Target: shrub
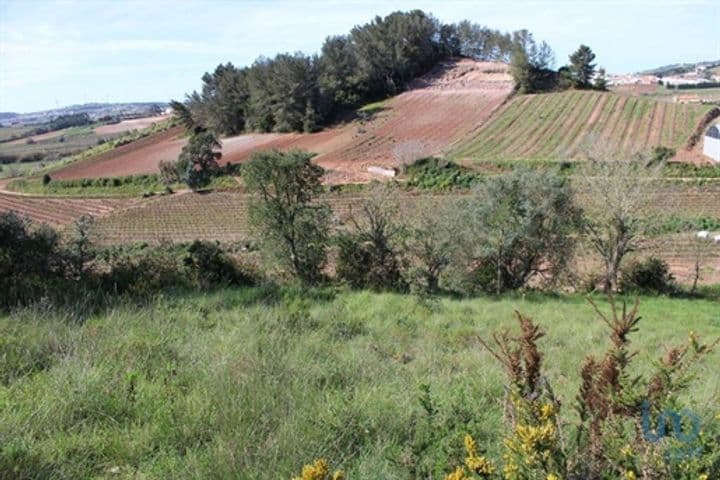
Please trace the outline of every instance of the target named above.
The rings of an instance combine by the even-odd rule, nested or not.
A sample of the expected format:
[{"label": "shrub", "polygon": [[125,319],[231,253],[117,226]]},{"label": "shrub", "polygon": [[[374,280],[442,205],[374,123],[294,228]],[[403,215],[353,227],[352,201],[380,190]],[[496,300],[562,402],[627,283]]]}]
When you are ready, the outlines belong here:
[{"label": "shrub", "polygon": [[110,252],[107,259],[109,266],[109,271],[100,276],[100,280],[103,290],[117,294],[125,294],[138,298],[149,298],[163,290],[175,287],[190,287],[191,283],[185,274],[180,257],[171,245],[162,245],[157,247],[137,250],[125,249]]},{"label": "shrub", "polygon": [[667,147],[661,146],[657,146],[652,148],[652,151],[650,160],[651,164],[662,163],[668,160],[674,156],[676,152],[675,149]]},{"label": "shrub", "polygon": [[674,277],[670,270],[668,265],[664,260],[654,257],[650,257],[641,261],[635,261],[623,270],[621,278],[621,288],[626,291],[637,291],[659,293],[668,293],[674,290]]},{"label": "shrub", "polygon": [[397,205],[384,185],[370,192],[370,196],[361,202],[358,210],[351,210],[349,221],[352,226],[351,230],[338,235],[337,242],[339,248],[336,269],[337,278],[357,288],[369,288],[377,290],[397,290],[405,288],[398,252],[398,245],[402,230],[397,219]]},{"label": "shrub", "polygon": [[248,285],[253,283],[251,276],[243,272],[230,257],[220,246],[218,242],[210,242],[197,240],[188,247],[187,254],[183,261],[185,266],[189,271],[189,275],[201,289],[224,284]]},{"label": "shrub", "polygon": [[[711,479],[720,476],[719,438],[710,431],[703,434],[698,423],[692,427],[694,436],[683,431],[689,426],[679,423],[683,406],[677,394],[688,386],[691,377],[687,370],[716,348],[720,339],[705,345],[691,332],[687,343],[670,349],[649,374],[630,371],[637,352],[631,352],[629,336],[636,331],[640,320],[638,300],[631,309],[624,305],[617,305],[611,295],[609,314],[603,312],[591,301],[596,313],[610,329],[608,350],[602,357],[588,356],[580,367],[581,385],[576,397],[577,423],[574,428],[561,417],[562,402],[556,397],[544,372],[543,355],[538,342],[544,335],[543,330],[529,318],[519,313],[520,334],[515,335],[505,332],[493,335],[492,342],[479,338],[480,343],[505,367],[508,387],[505,399],[505,434],[502,441],[502,468],[483,455],[471,435],[465,435],[465,463],[447,476],[446,480],[508,478],[520,480],[541,479],[615,479],[658,478]],[[657,428],[649,419],[658,416]]]},{"label": "shrub", "polygon": [[365,234],[344,234],[337,238],[338,254],[336,269],[337,278],[355,288],[368,288],[376,290],[397,290],[403,286],[403,282],[400,265],[393,250],[387,246],[384,239],[378,242],[365,239]]},{"label": "shrub", "polygon": [[446,160],[431,157],[418,160],[407,168],[407,174],[409,177],[407,184],[409,186],[435,190],[446,190],[454,188],[468,188],[476,184],[479,180],[480,176],[471,171],[452,162]]},{"label": "shrub", "polygon": [[553,281],[563,271],[571,257],[574,243],[572,234],[579,223],[579,211],[573,202],[572,193],[567,180],[555,173],[532,171],[516,171],[510,174],[494,177],[476,187],[473,196],[459,205],[454,214],[459,216],[456,225],[465,225],[456,233],[460,254],[454,260],[454,269],[458,278],[464,278],[466,282],[464,288],[496,293],[524,287],[532,277]]},{"label": "shrub", "polygon": [[13,212],[1,212],[0,217],[0,293],[2,291],[0,307],[5,307],[26,303],[43,295],[47,292],[53,279],[62,278],[65,269],[66,259],[60,246],[58,233],[45,225],[35,226],[27,219],[20,217]]},{"label": "shrub", "polygon": [[176,161],[164,160],[159,163],[160,179],[166,185],[170,185],[181,182],[185,171],[187,168],[187,164],[181,161]]}]

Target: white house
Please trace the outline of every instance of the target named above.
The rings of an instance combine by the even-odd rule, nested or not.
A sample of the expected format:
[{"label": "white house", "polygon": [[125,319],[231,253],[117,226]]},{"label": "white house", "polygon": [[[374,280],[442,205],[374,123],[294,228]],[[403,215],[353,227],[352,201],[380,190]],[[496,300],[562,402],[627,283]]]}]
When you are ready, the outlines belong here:
[{"label": "white house", "polygon": [[707,131],[704,138],[703,154],[715,161],[720,163],[720,124],[717,124],[710,127]]}]

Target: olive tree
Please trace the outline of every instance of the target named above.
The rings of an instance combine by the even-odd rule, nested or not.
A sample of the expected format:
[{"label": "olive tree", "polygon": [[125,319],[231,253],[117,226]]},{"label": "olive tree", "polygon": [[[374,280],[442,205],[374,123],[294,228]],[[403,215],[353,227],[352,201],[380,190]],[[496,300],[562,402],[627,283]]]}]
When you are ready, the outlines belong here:
[{"label": "olive tree", "polygon": [[326,262],[330,220],[329,206],[315,201],[322,190],[321,180],[324,169],[310,162],[314,154],[298,150],[287,152],[273,150],[255,153],[242,171],[246,187],[254,196],[250,210],[250,223],[261,239],[266,251],[277,261],[282,268],[304,283],[315,284],[322,278],[322,269]]},{"label": "olive tree", "polygon": [[462,245],[456,260],[461,268],[470,273],[471,286],[485,291],[497,293],[525,286],[531,278],[553,279],[564,269],[572,255],[574,240],[573,233],[579,221],[579,211],[574,204],[571,190],[567,180],[552,172],[544,172],[520,170],[512,173],[491,178],[477,186],[472,195],[456,210],[463,218],[464,228],[458,230],[458,238]]}]

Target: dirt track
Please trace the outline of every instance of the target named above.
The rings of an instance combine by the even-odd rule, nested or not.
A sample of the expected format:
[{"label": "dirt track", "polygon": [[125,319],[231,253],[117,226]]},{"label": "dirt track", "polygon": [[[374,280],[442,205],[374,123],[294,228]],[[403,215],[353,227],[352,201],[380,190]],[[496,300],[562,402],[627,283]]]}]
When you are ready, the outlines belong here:
[{"label": "dirt track", "polygon": [[[385,102],[371,118],[363,122],[358,120],[313,134],[249,134],[223,139],[223,161],[233,163],[245,161],[255,150],[274,148],[284,149],[301,148],[317,153],[316,162],[328,170],[326,180],[330,183],[343,183],[369,180],[372,176],[367,170],[370,166],[395,167],[426,155],[443,153],[449,146],[480,126],[505,100],[512,91],[513,84],[506,65],[498,63],[477,62],[466,59],[439,65],[432,72],[416,81],[409,90]],[[56,172],[53,176],[60,179],[104,177],[157,172],[159,161],[177,158],[185,141],[178,130],[172,130],[72,165]]]}]

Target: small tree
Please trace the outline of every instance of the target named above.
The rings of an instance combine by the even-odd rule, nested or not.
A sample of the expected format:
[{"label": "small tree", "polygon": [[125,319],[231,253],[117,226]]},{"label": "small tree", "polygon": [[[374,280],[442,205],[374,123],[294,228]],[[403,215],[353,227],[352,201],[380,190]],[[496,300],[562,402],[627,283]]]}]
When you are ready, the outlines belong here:
[{"label": "small tree", "polygon": [[186,164],[185,174],[183,179],[188,185],[194,191],[206,186],[210,183],[212,177],[219,172],[218,160],[221,158],[222,154],[214,150],[221,148],[221,144],[213,134],[207,131],[201,131],[193,134],[190,138],[187,145],[184,146],[178,160],[178,164]]},{"label": "small tree", "polygon": [[589,47],[585,45],[581,45],[574,53],[569,56],[570,64],[570,69],[573,79],[575,88],[587,88],[592,84],[590,83],[595,71],[595,64],[591,63],[595,60],[595,55]]},{"label": "small tree", "polygon": [[405,229],[406,237],[405,241],[406,251],[409,258],[410,270],[410,281],[413,287],[418,287],[429,293],[437,293],[440,289],[440,280],[442,275],[451,263],[457,251],[458,244],[457,232],[465,226],[459,224],[457,215],[458,207],[457,201],[445,198],[427,198],[417,202],[413,211],[408,214]]},{"label": "small tree", "polygon": [[358,208],[351,207],[349,220],[351,231],[340,234],[338,238],[339,251],[336,270],[338,278],[345,281],[354,287],[388,290],[400,289],[404,287],[398,250],[402,228],[398,220],[398,204],[391,191],[383,184],[371,190],[366,198],[359,202]]},{"label": "small tree", "polygon": [[552,172],[516,171],[511,174],[495,177],[478,186],[466,206],[458,208],[458,214],[465,218],[462,222],[466,226],[456,234],[463,245],[456,260],[460,262],[459,268],[467,270],[469,264],[472,269],[472,282],[483,290],[497,293],[525,286],[532,277],[556,278],[557,274],[563,270],[572,255],[573,243],[573,232],[579,220],[579,212],[573,202],[571,190],[566,180]]},{"label": "small tree", "polygon": [[594,86],[593,84],[594,89],[602,91],[607,91],[607,84],[606,71],[602,67],[598,69],[598,73],[594,81]]},{"label": "small tree", "polygon": [[578,201],[584,208],[583,230],[585,237],[594,251],[600,256],[603,264],[603,288],[606,292],[617,291],[620,272],[623,261],[629,254],[640,249],[643,235],[647,232],[654,221],[651,207],[657,194],[654,192],[655,182],[661,173],[662,164],[650,165],[643,157],[613,159],[610,155],[601,151],[591,153],[576,178]]},{"label": "small tree", "polygon": [[289,270],[292,275],[306,283],[317,283],[322,277],[321,273],[326,261],[329,230],[330,210],[327,205],[315,202],[322,189],[321,180],[324,169],[310,162],[314,154],[297,150],[286,153],[275,150],[255,153],[242,171],[247,189],[256,195],[250,209],[251,226],[260,234],[267,251],[279,262],[282,268]]},{"label": "small tree", "polygon": [[95,222],[94,217],[87,215],[83,215],[76,220],[74,224],[74,230],[68,244],[68,248],[73,267],[76,275],[82,277],[85,271],[85,265],[88,260],[92,258],[94,251],[94,228]]},{"label": "small tree", "polygon": [[513,46],[510,66],[510,70],[519,93],[532,93],[543,89],[543,84],[549,69],[554,64],[554,55],[551,49],[547,43],[543,42],[539,44],[534,40],[533,35],[526,30],[522,30],[514,33],[513,40]]},{"label": "small tree", "polygon": [[690,293],[696,293],[698,283],[701,279],[703,270],[705,263],[713,248],[715,246],[712,238],[706,232],[702,232],[705,233],[700,235],[694,234],[690,240],[691,244],[691,253],[693,261],[692,282]]}]

